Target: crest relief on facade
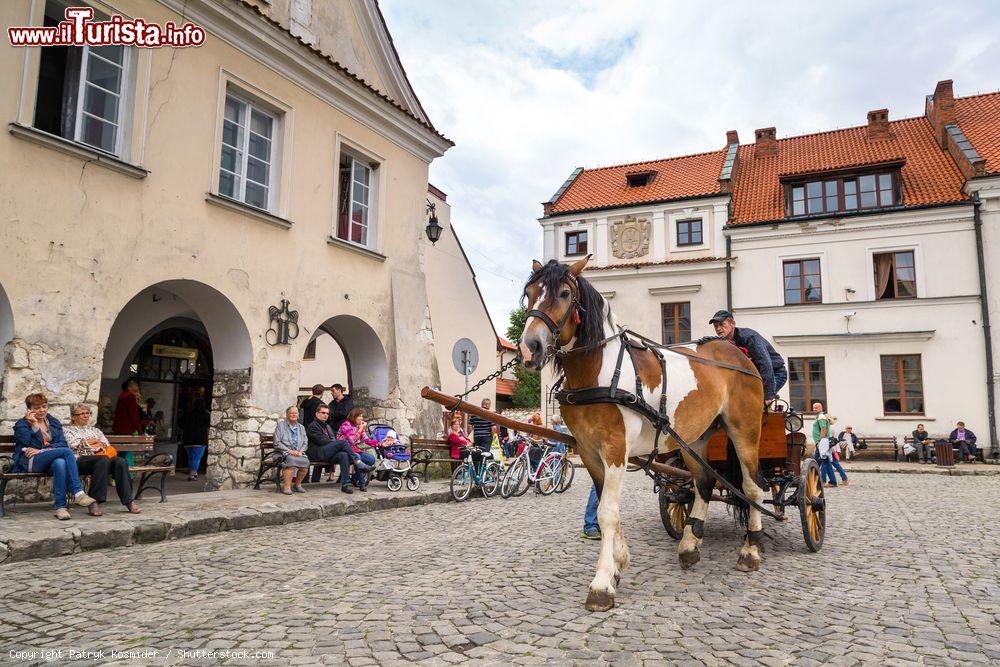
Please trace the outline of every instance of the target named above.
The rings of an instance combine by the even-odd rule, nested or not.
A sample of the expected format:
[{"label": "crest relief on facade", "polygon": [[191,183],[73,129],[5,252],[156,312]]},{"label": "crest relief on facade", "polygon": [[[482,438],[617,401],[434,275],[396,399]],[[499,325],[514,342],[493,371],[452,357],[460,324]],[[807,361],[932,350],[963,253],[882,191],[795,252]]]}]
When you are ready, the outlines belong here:
[{"label": "crest relief on facade", "polygon": [[646,256],[649,251],[651,224],[649,220],[645,218],[638,219],[632,215],[612,224],[612,252],[615,257],[621,259],[631,259]]}]

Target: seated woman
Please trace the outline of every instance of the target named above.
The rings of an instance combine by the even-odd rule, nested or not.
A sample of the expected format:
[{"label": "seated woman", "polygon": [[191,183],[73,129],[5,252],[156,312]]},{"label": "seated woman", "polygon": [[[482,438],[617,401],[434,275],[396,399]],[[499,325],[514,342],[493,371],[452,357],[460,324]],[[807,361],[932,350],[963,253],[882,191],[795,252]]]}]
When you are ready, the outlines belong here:
[{"label": "seated woman", "polygon": [[87,507],[95,503],[94,499],[85,494],[80,480],[75,456],[66,443],[61,423],[49,414],[47,399],[43,394],[37,393],[26,397],[25,401],[27,409],[26,415],[14,424],[13,472],[25,472],[50,473],[53,479],[52,486],[55,514],[59,520],[69,520],[71,516],[67,508],[67,492],[72,495],[74,501],[78,506]]},{"label": "seated woman", "polygon": [[463,449],[468,448],[473,446],[472,440],[462,431],[462,423],[460,419],[456,418],[451,422],[451,431],[447,438],[447,442],[450,447],[450,452],[452,472],[460,465],[463,457]]},{"label": "seated woman", "polygon": [[68,445],[76,457],[79,474],[90,475],[89,495],[97,501],[87,509],[92,516],[101,516],[100,504],[106,502],[109,472],[114,479],[116,492],[122,505],[126,507],[130,513],[139,514],[141,509],[132,497],[132,486],[127,463],[121,456],[108,457],[108,449],[110,445],[104,433],[89,423],[92,412],[90,407],[84,404],[76,404],[71,407],[71,424],[64,428],[64,434]]},{"label": "seated woman", "polygon": [[[349,443],[353,452],[357,455],[366,466],[374,466],[376,458],[371,449],[379,447],[379,443],[368,435],[365,430],[367,425],[360,408],[354,408],[349,413],[346,420],[342,423],[338,432],[338,438]],[[367,488],[367,479],[363,471],[356,466],[352,479],[353,483],[364,493]]]},{"label": "seated woman", "polygon": [[282,485],[281,492],[285,495],[292,495],[292,481],[294,475],[295,481],[294,491],[298,493],[306,493],[302,483],[309,472],[310,462],[306,454],[308,440],[305,428],[298,420],[300,410],[295,405],[286,409],[286,419],[279,422],[275,430],[273,439],[274,449],[282,453],[283,457],[282,466]]},{"label": "seated woman", "polygon": [[353,451],[349,443],[336,437],[335,433],[328,423],[330,411],[327,405],[320,405],[316,411],[314,420],[306,429],[308,444],[306,452],[310,462],[326,462],[332,465],[336,464],[340,466],[340,482],[342,492],[349,494],[353,493],[350,482],[349,469],[352,463],[363,472],[368,471],[371,467],[363,463],[358,454]]}]

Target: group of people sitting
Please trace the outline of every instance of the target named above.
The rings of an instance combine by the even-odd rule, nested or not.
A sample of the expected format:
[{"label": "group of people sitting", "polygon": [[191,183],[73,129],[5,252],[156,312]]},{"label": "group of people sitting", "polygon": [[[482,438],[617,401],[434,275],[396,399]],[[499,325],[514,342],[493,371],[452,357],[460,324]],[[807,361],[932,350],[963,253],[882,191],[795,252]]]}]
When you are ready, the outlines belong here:
[{"label": "group of people sitting", "polygon": [[[919,424],[912,434],[913,442],[904,446],[904,455],[907,461],[927,463],[936,461],[935,440],[929,434],[923,424]],[[951,446],[959,450],[959,457],[956,463],[977,463],[978,457],[977,437],[971,429],[967,429],[964,421],[958,421],[955,428],[949,433],[948,441]]]},{"label": "group of people sitting", "polygon": [[[103,432],[90,424],[92,409],[83,403],[71,406],[71,425],[65,426],[48,412],[48,400],[44,394],[35,393],[25,397],[26,413],[14,426],[13,472],[47,473],[51,475],[55,517],[61,520],[71,519],[67,498],[72,498],[74,504],[87,509],[90,516],[102,516],[100,505],[106,502],[109,477],[113,479],[119,500],[129,513],[137,514],[142,511],[133,498],[128,464],[114,449]],[[90,484],[86,493],[83,488],[80,475],[90,475]]]}]

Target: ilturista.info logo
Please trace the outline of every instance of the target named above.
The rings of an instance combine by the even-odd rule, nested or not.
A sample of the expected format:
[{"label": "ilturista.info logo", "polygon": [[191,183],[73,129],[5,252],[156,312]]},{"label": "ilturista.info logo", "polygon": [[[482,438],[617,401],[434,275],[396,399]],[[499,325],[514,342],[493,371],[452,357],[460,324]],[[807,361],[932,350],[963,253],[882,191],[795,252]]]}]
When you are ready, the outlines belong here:
[{"label": "ilturista.info logo", "polygon": [[90,7],[67,7],[65,11],[65,20],[54,26],[35,26],[9,27],[7,31],[10,45],[24,47],[39,46],[102,46],[113,45],[152,48],[168,47],[179,48],[203,45],[207,32],[202,27],[188,21],[179,26],[172,21],[161,24],[148,22],[141,18],[128,19],[120,15],[113,15],[107,20],[94,21],[94,9]]}]

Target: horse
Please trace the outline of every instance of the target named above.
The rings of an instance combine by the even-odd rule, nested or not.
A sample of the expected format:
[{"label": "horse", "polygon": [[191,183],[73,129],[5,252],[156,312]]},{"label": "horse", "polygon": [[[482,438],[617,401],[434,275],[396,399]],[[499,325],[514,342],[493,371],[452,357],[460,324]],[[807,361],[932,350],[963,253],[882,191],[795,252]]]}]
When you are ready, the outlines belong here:
[{"label": "horse", "polygon": [[[647,406],[660,406],[678,436],[706,461],[707,442],[720,428],[727,433],[739,463],[725,476],[759,506],[764,497],[758,456],[763,404],[763,386],[750,359],[731,342],[717,337],[658,352],[641,345],[628,350],[633,363],[622,363],[626,341],[609,305],[596,289],[581,275],[591,255],[571,264],[533,262],[531,275],[524,288],[527,316],[519,346],[523,367],[537,372],[551,362],[564,374],[563,391],[620,385],[635,389]],[[637,410],[610,401],[579,405],[561,404],[562,418],[577,440],[578,451],[597,488],[599,497],[600,553],[586,601],[588,611],[606,611],[615,605],[616,587],[631,558],[620,520],[620,501],[627,462],[637,463],[657,449],[669,452],[680,448],[672,436],[657,444],[657,427]],[[678,549],[679,564],[685,570],[699,561],[708,507],[716,479],[683,449],[681,453],[698,491]],[[758,545],[763,534],[760,511],[736,497],[736,517],[746,524],[747,532],[740,546],[736,568],[747,572],[759,569],[760,559]]]}]

